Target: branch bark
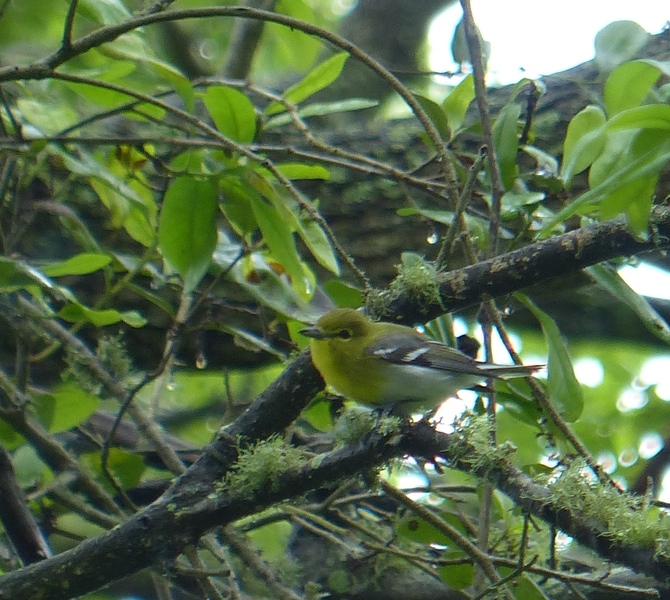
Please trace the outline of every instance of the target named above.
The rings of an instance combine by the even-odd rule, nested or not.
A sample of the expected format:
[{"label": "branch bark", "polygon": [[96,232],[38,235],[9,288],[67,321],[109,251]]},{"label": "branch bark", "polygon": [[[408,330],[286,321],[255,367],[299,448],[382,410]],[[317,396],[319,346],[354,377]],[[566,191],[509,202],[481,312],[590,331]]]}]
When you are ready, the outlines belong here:
[{"label": "branch bark", "polygon": [[[192,467],[190,476],[181,477],[164,496],[117,528],[57,556],[0,577],[0,599],[25,600],[64,600],[82,594],[176,555],[212,528],[227,524],[274,504],[381,464],[393,458],[409,454],[431,460],[438,456],[444,458],[452,467],[465,470],[491,483],[506,494],[524,510],[556,526],[603,556],[650,575],[660,581],[665,581],[670,571],[670,561],[654,555],[653,550],[618,541],[609,535],[605,524],[595,523],[575,514],[555,500],[545,486],[537,483],[507,461],[499,458],[486,459],[461,433],[447,434],[437,432],[428,424],[421,422],[392,438],[372,435],[365,442],[326,454],[298,469],[285,472],[276,485],[257,490],[251,497],[230,490],[218,491],[214,485],[223,466],[234,456],[235,443],[225,434],[206,450],[202,460]],[[194,472],[201,478],[196,491],[191,486]],[[281,395],[275,402],[284,401]]]}]

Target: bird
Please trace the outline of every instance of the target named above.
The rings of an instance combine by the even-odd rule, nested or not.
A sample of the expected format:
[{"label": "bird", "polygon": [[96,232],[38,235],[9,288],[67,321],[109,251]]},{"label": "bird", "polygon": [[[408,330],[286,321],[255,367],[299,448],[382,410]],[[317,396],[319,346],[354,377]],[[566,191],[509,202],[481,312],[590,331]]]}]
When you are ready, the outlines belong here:
[{"label": "bird", "polygon": [[429,339],[411,327],[385,322],[374,322],[357,310],[349,308],[336,308],[321,316],[314,325],[300,330],[303,335],[310,338],[310,349],[312,362],[328,386],[338,393],[358,403],[372,407],[402,406],[405,412],[419,413],[432,410],[448,397],[452,397],[460,390],[471,388],[490,378],[501,379],[529,376],[546,365],[504,365],[477,361],[458,350]]}]

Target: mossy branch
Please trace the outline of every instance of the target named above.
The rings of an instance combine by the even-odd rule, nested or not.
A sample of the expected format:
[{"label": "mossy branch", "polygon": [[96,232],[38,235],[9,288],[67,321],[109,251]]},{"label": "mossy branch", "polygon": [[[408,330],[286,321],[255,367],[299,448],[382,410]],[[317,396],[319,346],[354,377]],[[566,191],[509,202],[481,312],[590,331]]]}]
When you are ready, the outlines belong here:
[{"label": "mossy branch", "polygon": [[229,462],[218,452],[226,442],[231,456],[236,454],[237,443],[225,436],[205,451],[203,458],[193,467],[202,477],[200,490],[192,490],[190,477],[184,476],[177,481],[170,492],[117,528],[57,556],[5,575],[0,580],[0,599],[24,600],[63,600],[85,593],[177,554],[214,527],[225,525],[279,502],[387,462],[393,458],[409,454],[427,459],[442,458],[452,467],[466,471],[490,483],[505,493],[525,511],[554,525],[604,557],[650,575],[660,581],[665,581],[670,571],[670,560],[651,545],[635,544],[616,535],[614,530],[591,514],[581,515],[568,506],[561,493],[553,493],[550,487],[535,481],[514,466],[508,459],[508,449],[503,447],[499,453],[489,450],[484,454],[469,441],[470,436],[464,430],[449,434],[441,433],[421,421],[391,438],[373,435],[365,442],[339,449],[281,473],[273,485],[256,489],[252,498],[246,493],[216,491],[214,483],[219,479],[218,466],[208,473],[205,466]]}]

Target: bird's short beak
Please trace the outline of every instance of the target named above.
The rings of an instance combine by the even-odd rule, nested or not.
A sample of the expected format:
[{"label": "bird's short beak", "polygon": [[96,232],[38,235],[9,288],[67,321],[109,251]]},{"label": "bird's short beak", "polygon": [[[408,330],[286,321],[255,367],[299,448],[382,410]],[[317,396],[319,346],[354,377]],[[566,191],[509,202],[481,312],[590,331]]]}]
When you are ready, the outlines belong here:
[{"label": "bird's short beak", "polygon": [[318,327],[314,326],[303,328],[298,332],[305,336],[316,339],[325,339],[329,337],[328,334]]}]

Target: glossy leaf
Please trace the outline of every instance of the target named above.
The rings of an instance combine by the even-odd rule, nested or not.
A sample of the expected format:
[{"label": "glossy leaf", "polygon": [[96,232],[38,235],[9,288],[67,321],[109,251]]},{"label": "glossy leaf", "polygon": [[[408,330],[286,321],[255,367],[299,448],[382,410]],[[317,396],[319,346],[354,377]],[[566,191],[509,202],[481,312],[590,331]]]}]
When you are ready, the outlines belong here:
[{"label": "glossy leaf", "polygon": [[223,176],[219,182],[223,193],[223,197],[219,206],[230,224],[237,233],[244,238],[253,233],[258,227],[258,223],[254,215],[251,204],[251,195],[257,195],[257,192],[244,183],[239,177],[231,176]]},{"label": "glossy leaf", "polygon": [[251,206],[255,217],[263,234],[263,238],[270,250],[274,259],[281,264],[291,278],[291,282],[300,293],[305,293],[303,268],[295,244],[292,231],[283,215],[279,214],[275,207],[259,197],[251,197]]},{"label": "glossy leaf", "polygon": [[569,422],[574,422],[581,416],[583,409],[583,394],[581,386],[574,373],[570,356],[567,346],[554,320],[546,313],[541,310],[524,294],[518,293],[514,296],[533,314],[540,324],[547,344],[548,354],[548,373],[547,386],[550,399],[564,419]]},{"label": "glossy leaf", "polygon": [[49,394],[38,395],[36,399],[37,411],[41,421],[47,426],[50,432],[56,433],[66,431],[80,424],[93,414],[99,408],[100,399],[84,390],[78,385],[74,383],[65,383],[57,387],[55,391]]},{"label": "glossy leaf", "polygon": [[663,166],[670,160],[670,149],[664,149],[659,152],[651,152],[638,158],[613,174],[600,184],[582,195],[548,220],[538,234],[539,239],[550,234],[554,227],[576,213],[583,207],[599,203],[610,194],[631,182],[644,177],[658,173]]},{"label": "glossy leaf", "polygon": [[71,302],[59,311],[58,316],[73,323],[82,322],[88,322],[98,327],[102,327],[115,324],[122,321],[127,324],[136,328],[143,327],[147,321],[136,311],[119,311],[115,309],[91,309],[77,302]]},{"label": "glossy leaf", "polygon": [[313,165],[301,163],[281,163],[274,166],[287,178],[291,180],[328,180],[330,177],[330,172],[323,165]]},{"label": "glossy leaf", "polygon": [[637,128],[642,129],[655,129],[666,130],[670,129],[670,105],[656,104],[652,104],[628,109],[614,116],[607,124],[607,130],[612,131]]},{"label": "glossy leaf", "polygon": [[563,148],[563,158],[560,175],[565,182],[569,183],[573,177],[589,167],[602,151],[606,143],[606,139],[603,127],[606,121],[605,113],[598,106],[588,106],[573,117],[568,126]]},{"label": "glossy leaf", "polygon": [[608,114],[611,117],[624,110],[639,106],[649,93],[652,87],[660,77],[661,73],[657,66],[647,61],[633,61],[622,64],[611,73],[605,84],[603,94],[604,103]]},{"label": "glossy leaf", "polygon": [[600,69],[605,72],[611,71],[616,67],[625,62],[632,59],[647,42],[650,36],[637,22],[623,20],[611,23],[599,31],[595,38],[595,60]]},{"label": "glossy leaf", "polygon": [[[542,589],[530,576],[525,573],[520,573],[507,584],[514,590],[514,597],[520,600],[549,600],[552,598],[545,594]],[[500,566],[500,573],[502,577],[508,577],[514,574],[518,570],[507,567]]]},{"label": "glossy leaf", "polygon": [[78,174],[89,178],[89,183],[109,212],[111,224],[114,228],[124,228],[131,237],[145,246],[150,246],[154,243],[157,208],[149,186],[142,171],[135,170],[131,173],[127,165],[113,154],[105,155],[99,154],[91,155],[81,151],[76,157],[64,152],[55,150],[56,155],[61,157],[69,169]]},{"label": "glossy leaf", "polygon": [[452,137],[459,131],[463,123],[468,109],[475,96],[474,83],[474,76],[471,74],[465,77],[449,94],[442,103],[442,108],[447,117],[448,124],[451,132]]},{"label": "glossy leaf", "polygon": [[449,138],[449,125],[447,115],[441,106],[429,98],[418,94],[412,94],[426,113],[439,133],[441,138],[445,140]]},{"label": "glossy leaf", "polygon": [[217,207],[217,199],[214,187],[209,180],[198,179],[190,177],[179,177],[171,183],[165,195],[161,212],[158,232],[159,246],[166,260],[183,278],[187,292],[192,292],[208,269],[217,239],[216,221]]},{"label": "glossy leaf", "polygon": [[105,254],[87,253],[82,253],[65,260],[41,266],[41,271],[46,275],[50,277],[57,277],[71,275],[83,275],[92,273],[101,269],[109,264],[112,260],[111,256]]},{"label": "glossy leaf", "polygon": [[127,489],[137,486],[140,482],[142,473],[146,470],[146,465],[144,459],[140,454],[123,450],[119,448],[111,448],[109,454],[108,465],[110,469],[118,479],[123,487]]},{"label": "glossy leaf", "polygon": [[254,140],[256,133],[256,115],[254,107],[250,100],[243,94],[234,88],[223,86],[210,86],[203,96],[204,103],[218,130],[224,135],[238,142],[249,143]]},{"label": "glossy leaf", "polygon": [[636,156],[631,156],[630,149],[636,136],[639,132],[635,130],[622,130],[609,133],[606,137],[606,143],[600,154],[592,164],[589,170],[588,177],[589,188],[594,188],[604,182],[607,178],[635,160]]},{"label": "glossy leaf", "polygon": [[308,217],[303,218],[299,218],[299,225],[298,232],[301,238],[317,261],[324,267],[334,274],[339,275],[340,271],[338,260],[331,243],[329,239],[319,223]]},{"label": "glossy leaf", "polygon": [[77,8],[84,15],[102,25],[108,25],[118,23],[124,21],[132,16],[125,5],[119,0],[82,0]]},{"label": "glossy leaf", "polygon": [[499,163],[503,184],[506,190],[509,190],[513,185],[517,175],[517,166],[516,162],[519,147],[517,130],[518,120],[520,116],[521,106],[517,103],[512,103],[504,107],[501,111],[493,126],[493,139]]},{"label": "glossy leaf", "polygon": [[49,289],[55,290],[58,286],[39,270],[27,264],[20,261],[5,257],[0,257],[0,291],[5,292],[9,292],[28,288],[32,286],[37,286]]},{"label": "glossy leaf", "polygon": [[545,194],[541,192],[516,192],[508,191],[501,197],[501,204],[503,216],[513,216],[518,214],[520,209],[525,206],[530,206],[538,204],[544,200]]},{"label": "glossy leaf", "polygon": [[[298,104],[330,85],[338,78],[349,56],[347,52],[341,52],[331,57],[320,64],[309,73],[298,83],[288,88],[283,96],[285,100],[293,104]],[[265,111],[266,116],[270,116],[284,111],[285,107],[280,102],[274,102],[269,105]]]},{"label": "glossy leaf", "polygon": [[238,256],[233,256],[228,252],[218,252],[214,253],[214,261],[219,269],[225,269],[229,276],[248,294],[262,305],[270,308],[287,317],[294,318],[303,322],[309,322],[313,317],[313,312],[298,293],[285,273],[278,267],[278,263],[274,263],[261,253],[257,252],[247,255],[233,263]]},{"label": "glossy leaf", "polygon": [[[361,98],[350,98],[339,101],[327,102],[315,102],[301,106],[298,110],[298,115],[302,118],[317,116],[322,116],[369,109],[379,106],[379,101]],[[264,122],[263,129],[266,131],[292,123],[292,116],[287,113],[282,113],[269,118]]]},{"label": "glossy leaf", "polygon": [[[437,572],[441,580],[451,588],[455,590],[461,590],[469,587],[472,585],[474,574],[474,566],[466,562],[462,564],[448,565],[438,567]],[[455,553],[454,558],[463,558],[463,553]],[[444,558],[452,558],[452,553],[445,553]]]},{"label": "glossy leaf", "polygon": [[653,175],[639,178],[619,187],[601,201],[599,207],[599,216],[602,221],[611,218],[623,213],[631,229],[635,235],[642,237],[647,236],[653,197],[658,179],[658,175]]}]

